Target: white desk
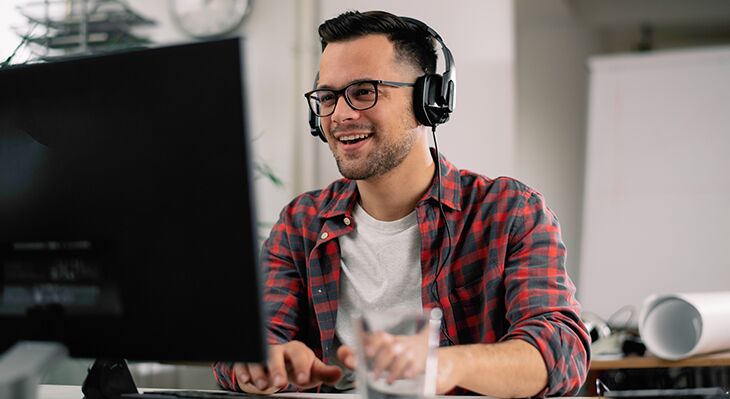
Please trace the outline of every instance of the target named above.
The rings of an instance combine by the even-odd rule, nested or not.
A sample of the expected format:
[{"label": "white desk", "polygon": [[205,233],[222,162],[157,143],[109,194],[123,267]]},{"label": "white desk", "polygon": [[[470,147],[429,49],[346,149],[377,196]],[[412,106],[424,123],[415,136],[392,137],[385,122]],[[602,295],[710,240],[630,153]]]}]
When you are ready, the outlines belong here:
[{"label": "white desk", "polygon": [[[38,399],[81,399],[83,396],[80,386],[58,385],[54,385],[42,384],[39,388]],[[355,394],[320,394],[298,393],[284,393],[280,394],[272,395],[272,399],[280,398],[303,399],[356,399],[359,397]],[[439,396],[440,399],[483,399],[488,398],[481,396]]]}]

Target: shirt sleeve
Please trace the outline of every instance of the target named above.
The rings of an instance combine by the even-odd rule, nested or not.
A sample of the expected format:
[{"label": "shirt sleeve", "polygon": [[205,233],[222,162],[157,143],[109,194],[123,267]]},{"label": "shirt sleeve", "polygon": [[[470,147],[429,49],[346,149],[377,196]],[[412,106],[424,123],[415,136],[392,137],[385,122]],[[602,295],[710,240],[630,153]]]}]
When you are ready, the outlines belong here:
[{"label": "shirt sleeve", "polygon": [[586,379],[587,367],[590,355],[590,338],[579,316],[580,306],[575,298],[575,287],[565,271],[566,250],[560,235],[560,228],[555,216],[537,192],[526,192],[516,210],[515,218],[511,230],[505,272],[506,317],[510,324],[509,332],[500,340],[521,339],[536,347],[545,361],[548,374],[548,384],[538,396],[567,396],[575,394]]},{"label": "shirt sleeve", "polygon": [[289,206],[282,211],[279,221],[272,228],[269,238],[264,242],[261,259],[264,279],[264,292],[263,297],[267,323],[266,327],[268,344],[275,344],[288,342],[296,338],[302,327],[302,309],[306,310],[307,293],[302,275],[295,265],[294,258],[307,259],[302,249],[294,248],[290,239],[301,240],[291,222],[291,214],[294,210]]},{"label": "shirt sleeve", "polygon": [[219,386],[223,389],[227,390],[236,391],[240,391],[234,371],[233,362],[217,362],[212,365],[212,369],[214,377]]}]

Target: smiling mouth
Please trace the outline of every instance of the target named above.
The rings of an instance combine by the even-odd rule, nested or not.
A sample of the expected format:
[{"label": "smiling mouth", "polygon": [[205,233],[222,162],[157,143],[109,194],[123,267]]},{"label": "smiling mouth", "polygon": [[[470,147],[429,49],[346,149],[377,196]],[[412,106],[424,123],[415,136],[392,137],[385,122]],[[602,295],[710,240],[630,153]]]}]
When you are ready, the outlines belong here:
[{"label": "smiling mouth", "polygon": [[337,138],[339,142],[344,144],[347,145],[355,144],[359,142],[363,141],[367,139],[372,135],[368,133],[366,134],[350,134],[341,136]]}]

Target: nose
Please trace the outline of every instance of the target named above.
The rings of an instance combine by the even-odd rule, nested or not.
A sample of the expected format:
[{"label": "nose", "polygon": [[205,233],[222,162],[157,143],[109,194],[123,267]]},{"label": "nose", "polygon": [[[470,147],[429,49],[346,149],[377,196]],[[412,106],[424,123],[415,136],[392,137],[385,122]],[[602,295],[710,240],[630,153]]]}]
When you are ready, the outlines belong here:
[{"label": "nose", "polygon": [[338,97],[336,106],[332,115],[331,114],[332,121],[338,124],[348,120],[356,119],[360,116],[360,111],[354,110],[347,102],[344,94]]}]

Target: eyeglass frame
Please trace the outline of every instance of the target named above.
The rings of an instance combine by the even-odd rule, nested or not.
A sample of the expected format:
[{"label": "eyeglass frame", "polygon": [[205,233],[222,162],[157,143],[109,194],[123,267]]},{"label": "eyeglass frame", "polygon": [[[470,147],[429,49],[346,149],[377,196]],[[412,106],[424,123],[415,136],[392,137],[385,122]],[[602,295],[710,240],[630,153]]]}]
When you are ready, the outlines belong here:
[{"label": "eyeglass frame", "polygon": [[[304,94],[310,109],[317,117],[328,117],[335,113],[334,112],[341,96],[344,97],[346,102],[350,108],[356,111],[363,111],[373,108],[377,103],[379,95],[378,89],[378,85],[382,85],[392,87],[414,87],[416,83],[399,82],[395,81],[363,79],[365,80],[357,80],[350,83],[338,90],[326,88],[316,89],[308,92]],[[358,108],[353,105],[347,93],[347,91],[351,86],[365,83],[372,83],[375,89],[375,98],[372,104],[364,108]],[[335,97],[335,102],[330,113],[323,115],[318,114],[316,110],[314,109],[311,96],[315,93],[320,91],[328,91],[334,93]]]}]

